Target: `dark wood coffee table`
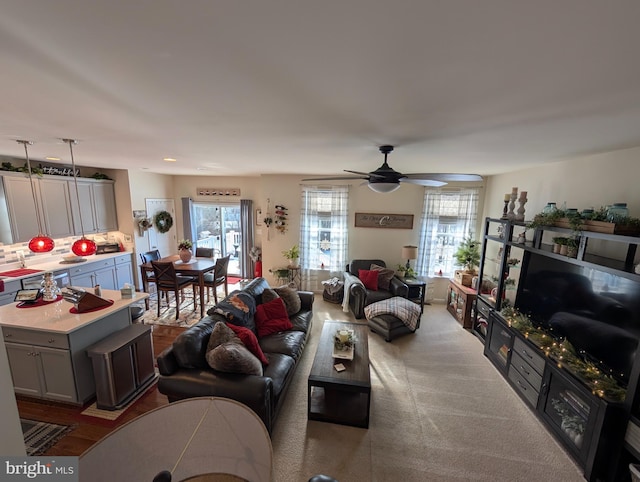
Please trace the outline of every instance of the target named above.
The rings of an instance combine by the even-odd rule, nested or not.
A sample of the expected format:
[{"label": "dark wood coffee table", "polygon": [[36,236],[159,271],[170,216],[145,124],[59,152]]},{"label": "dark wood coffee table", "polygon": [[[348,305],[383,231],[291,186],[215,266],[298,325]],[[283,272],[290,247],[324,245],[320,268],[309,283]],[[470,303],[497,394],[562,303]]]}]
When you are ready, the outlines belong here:
[{"label": "dark wood coffee table", "polygon": [[[323,327],[317,350],[308,380],[308,419],[354,426],[368,428],[369,419],[371,388],[368,347],[368,325],[340,322],[326,321]],[[356,337],[353,360],[336,359],[332,357],[334,335],[338,329],[353,329]],[[336,371],[334,367],[336,363],[341,363],[347,368],[341,372]]]}]

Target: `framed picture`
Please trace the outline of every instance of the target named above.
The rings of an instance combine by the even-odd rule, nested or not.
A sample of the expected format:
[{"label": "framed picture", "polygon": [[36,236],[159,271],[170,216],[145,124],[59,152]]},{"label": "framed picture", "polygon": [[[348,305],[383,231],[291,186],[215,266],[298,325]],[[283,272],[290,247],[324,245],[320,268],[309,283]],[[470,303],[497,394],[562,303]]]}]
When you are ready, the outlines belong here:
[{"label": "framed picture", "polygon": [[366,213],[355,213],[355,227],[379,228],[390,229],[413,229],[413,215],[409,214],[388,214]]}]

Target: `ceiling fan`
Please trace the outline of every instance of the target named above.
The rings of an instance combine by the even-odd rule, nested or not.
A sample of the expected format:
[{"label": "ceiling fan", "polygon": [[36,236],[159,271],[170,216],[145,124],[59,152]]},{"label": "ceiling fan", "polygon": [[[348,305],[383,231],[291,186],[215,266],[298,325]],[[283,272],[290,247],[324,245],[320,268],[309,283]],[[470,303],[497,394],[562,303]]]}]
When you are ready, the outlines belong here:
[{"label": "ceiling fan", "polygon": [[383,193],[393,192],[400,187],[400,183],[404,182],[433,187],[440,187],[452,181],[481,181],[483,177],[474,174],[436,173],[423,173],[403,174],[393,169],[387,164],[387,155],[394,150],[394,146],[388,145],[383,145],[379,147],[380,152],[384,154],[384,161],[382,165],[374,171],[368,173],[349,170],[344,171],[356,175],[354,176],[346,176],[303,179],[303,181],[330,180],[339,180],[362,179],[367,180],[368,187],[376,192]]}]

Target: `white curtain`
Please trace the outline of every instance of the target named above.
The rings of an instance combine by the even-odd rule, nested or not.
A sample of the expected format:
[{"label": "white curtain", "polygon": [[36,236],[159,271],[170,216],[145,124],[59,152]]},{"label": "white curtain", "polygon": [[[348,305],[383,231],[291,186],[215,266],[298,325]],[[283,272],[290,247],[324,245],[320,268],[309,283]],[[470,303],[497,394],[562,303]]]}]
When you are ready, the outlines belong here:
[{"label": "white curtain", "polygon": [[349,190],[348,186],[317,186],[303,185],[301,195],[300,250],[301,256],[301,289],[312,290],[317,287],[317,277],[319,273],[328,278],[344,270],[347,261],[348,239],[348,198]]},{"label": "white curtain", "polygon": [[452,261],[453,253],[464,237],[470,235],[476,238],[474,231],[477,221],[477,214],[479,194],[479,188],[454,189],[430,188],[425,188],[425,192],[422,216],[418,258],[416,268],[419,276],[426,276],[433,275],[443,268],[443,275],[452,276]]}]

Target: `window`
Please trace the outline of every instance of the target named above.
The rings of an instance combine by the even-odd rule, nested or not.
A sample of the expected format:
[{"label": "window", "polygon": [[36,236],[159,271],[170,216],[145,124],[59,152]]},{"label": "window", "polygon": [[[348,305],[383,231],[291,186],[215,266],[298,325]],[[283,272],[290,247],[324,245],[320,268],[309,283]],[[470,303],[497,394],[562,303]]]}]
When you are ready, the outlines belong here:
[{"label": "window", "polygon": [[193,202],[191,213],[191,224],[194,230],[194,253],[196,247],[213,248],[215,258],[230,255],[228,274],[240,274],[240,265],[239,258],[242,242],[240,228],[240,204],[227,204],[199,203]]},{"label": "window", "polygon": [[310,276],[309,270],[316,270],[324,268],[333,271],[343,270],[346,262],[348,239],[347,235],[348,201],[348,186],[317,187],[317,186],[302,186],[300,249],[303,287],[307,279],[307,287]]},{"label": "window", "polygon": [[425,276],[442,273],[443,276],[453,276],[454,271],[459,268],[455,265],[454,254],[462,241],[468,234],[472,235],[477,222],[477,213],[479,189],[475,188],[448,190],[440,189],[426,189],[421,224],[421,235],[417,265],[418,275]]}]

